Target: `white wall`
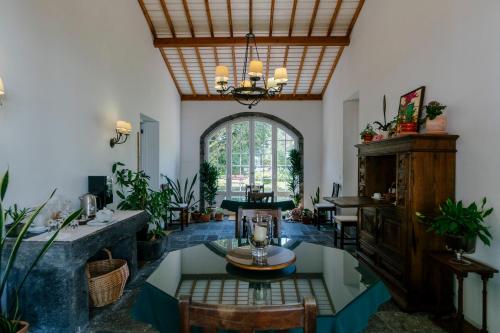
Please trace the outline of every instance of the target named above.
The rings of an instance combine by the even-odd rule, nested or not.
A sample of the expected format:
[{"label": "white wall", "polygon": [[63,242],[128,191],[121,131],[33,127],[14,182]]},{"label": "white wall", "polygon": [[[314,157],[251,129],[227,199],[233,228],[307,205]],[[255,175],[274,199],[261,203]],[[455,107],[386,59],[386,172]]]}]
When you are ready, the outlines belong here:
[{"label": "white wall", "polygon": [[[363,127],[367,122],[382,119],[382,96],[386,93],[390,118],[396,113],[399,96],[421,85],[426,85],[426,102],[436,99],[448,106],[449,132],[459,135],[457,159],[457,198],[469,202],[486,196],[495,210],[493,216],[488,219],[494,238],[491,248],[479,244],[474,257],[500,269],[500,183],[498,173],[500,169],[500,156],[496,145],[500,113],[498,109],[498,92],[500,81],[500,44],[497,39],[500,28],[500,1],[494,0],[471,1],[467,0],[423,0],[419,1],[401,0],[379,0],[366,2],[355,28],[351,44],[345,51],[323,101],[324,121],[324,142],[323,185],[340,179],[342,171],[342,103],[354,94],[359,94],[360,106],[359,125]],[[470,276],[465,285],[466,317],[476,323],[480,322],[481,280],[475,276]],[[500,331],[500,274],[489,283],[489,331],[494,332]]]},{"label": "white wall", "polygon": [[4,80],[7,96],[6,104],[0,110],[0,171],[10,168],[12,178],[7,201],[28,205],[37,203],[48,196],[53,187],[79,205],[77,197],[87,192],[87,175],[109,175],[113,161],[121,161],[134,170],[137,166],[137,138],[134,132],[125,144],[110,148],[109,140],[114,134],[114,125],[117,119],[131,120],[135,133],[139,128],[139,114],[142,113],[160,122],[161,142],[160,172],[176,175],[180,157],[180,99],[158,51],[153,48],[151,35],[137,1],[133,0],[39,1],[22,1],[0,0],[0,75]]},{"label": "white wall", "polygon": [[[304,140],[304,191],[306,207],[311,207],[310,195],[314,193],[321,180],[322,127],[321,123],[322,103],[318,101],[263,101],[252,110],[258,112],[267,113],[278,117],[289,123],[302,133]],[[234,101],[210,102],[203,102],[187,101],[182,103],[181,124],[182,139],[181,174],[182,178],[191,177],[199,171],[200,136],[207,128],[220,119],[233,114],[249,111]]]}]

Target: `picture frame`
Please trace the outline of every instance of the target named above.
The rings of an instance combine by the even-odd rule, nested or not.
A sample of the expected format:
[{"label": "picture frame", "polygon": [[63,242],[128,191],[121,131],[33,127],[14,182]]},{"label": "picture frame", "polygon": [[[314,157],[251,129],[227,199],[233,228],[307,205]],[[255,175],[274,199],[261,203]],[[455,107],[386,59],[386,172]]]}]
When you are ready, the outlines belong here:
[{"label": "picture frame", "polygon": [[400,97],[398,113],[397,120],[397,127],[396,131],[397,135],[414,134],[419,132],[419,124],[420,116],[422,111],[425,92],[425,86],[422,86],[405,94]]}]

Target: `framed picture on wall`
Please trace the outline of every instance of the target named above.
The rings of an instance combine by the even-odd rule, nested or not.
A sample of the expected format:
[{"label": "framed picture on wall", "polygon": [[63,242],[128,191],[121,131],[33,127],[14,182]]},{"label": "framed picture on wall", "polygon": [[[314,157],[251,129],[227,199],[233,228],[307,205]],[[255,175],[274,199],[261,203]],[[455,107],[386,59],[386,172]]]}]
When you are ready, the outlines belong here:
[{"label": "framed picture on wall", "polygon": [[406,134],[418,133],[419,129],[419,121],[422,108],[425,91],[425,86],[422,86],[401,96],[399,105],[398,116],[397,135]]}]

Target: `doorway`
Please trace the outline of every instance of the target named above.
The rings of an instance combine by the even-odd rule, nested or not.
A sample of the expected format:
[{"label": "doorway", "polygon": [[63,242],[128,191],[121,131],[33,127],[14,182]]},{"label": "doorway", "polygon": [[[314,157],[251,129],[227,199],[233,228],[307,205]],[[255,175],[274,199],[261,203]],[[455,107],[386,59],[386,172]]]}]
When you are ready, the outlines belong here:
[{"label": "doorway", "polygon": [[358,165],[356,148],[353,146],[358,143],[358,137],[359,129],[358,120],[359,98],[346,100],[343,104],[343,167],[342,196],[357,196],[357,181],[358,175],[357,176]]},{"label": "doorway", "polygon": [[159,190],[160,185],[159,158],[159,122],[145,115],[141,114],[140,117],[140,144],[139,169],[145,172],[150,177],[149,184],[151,189],[155,190]]}]

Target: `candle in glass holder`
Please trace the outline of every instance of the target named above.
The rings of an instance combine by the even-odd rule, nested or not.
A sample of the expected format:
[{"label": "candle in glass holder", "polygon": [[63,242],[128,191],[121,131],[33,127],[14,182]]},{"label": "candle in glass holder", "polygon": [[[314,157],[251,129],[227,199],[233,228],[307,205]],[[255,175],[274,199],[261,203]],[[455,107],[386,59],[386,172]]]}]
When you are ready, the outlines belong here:
[{"label": "candle in glass holder", "polygon": [[256,224],[254,231],[254,240],[258,242],[262,242],[266,240],[267,233],[267,229],[268,228],[257,225]]}]

